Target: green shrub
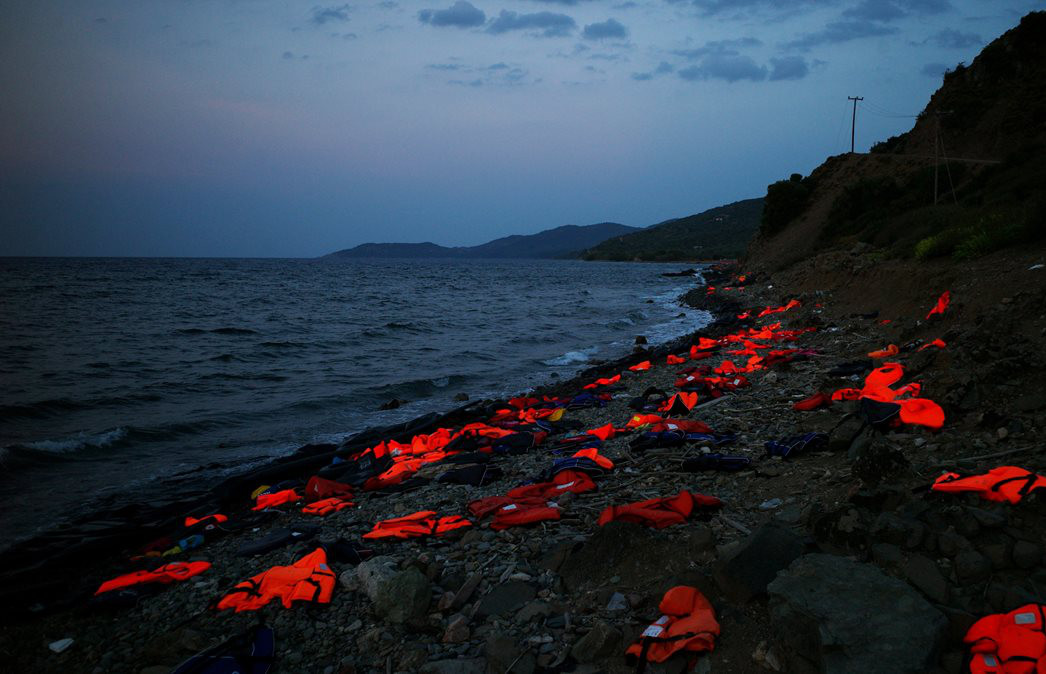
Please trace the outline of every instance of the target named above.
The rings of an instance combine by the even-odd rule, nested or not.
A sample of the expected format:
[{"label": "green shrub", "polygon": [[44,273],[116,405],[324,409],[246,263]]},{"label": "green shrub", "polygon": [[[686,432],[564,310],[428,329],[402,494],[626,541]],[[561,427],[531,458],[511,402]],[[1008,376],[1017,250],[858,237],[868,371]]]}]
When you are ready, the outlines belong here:
[{"label": "green shrub", "polygon": [[778,181],[768,186],[761,221],[760,231],[765,235],[774,235],[783,229],[804,211],[807,205],[812,189],[809,179],[803,179],[800,174],[793,173],[788,180]]}]

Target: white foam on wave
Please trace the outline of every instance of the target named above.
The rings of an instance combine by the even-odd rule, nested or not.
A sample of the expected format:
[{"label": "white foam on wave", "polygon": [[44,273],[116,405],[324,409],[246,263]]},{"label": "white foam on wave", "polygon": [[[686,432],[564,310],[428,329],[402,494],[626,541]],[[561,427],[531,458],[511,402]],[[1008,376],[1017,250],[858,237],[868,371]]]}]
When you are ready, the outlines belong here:
[{"label": "white foam on wave", "polygon": [[89,448],[105,448],[125,438],[129,432],[126,427],[119,427],[96,434],[91,434],[84,432],[79,433],[72,437],[50,440],[44,440],[27,443],[23,447],[33,450],[58,454],[70,453]]},{"label": "white foam on wave", "polygon": [[556,367],[584,363],[588,362],[598,351],[598,347],[590,347],[586,349],[575,351],[570,351],[560,356],[542,361],[546,365]]},{"label": "white foam on wave", "polygon": [[670,320],[654,324],[645,328],[645,335],[650,344],[660,344],[696,331],[712,322],[713,317],[708,311],[693,309],[679,303],[679,298],[694,286],[676,286],[671,289],[648,297],[654,304],[676,315]]}]

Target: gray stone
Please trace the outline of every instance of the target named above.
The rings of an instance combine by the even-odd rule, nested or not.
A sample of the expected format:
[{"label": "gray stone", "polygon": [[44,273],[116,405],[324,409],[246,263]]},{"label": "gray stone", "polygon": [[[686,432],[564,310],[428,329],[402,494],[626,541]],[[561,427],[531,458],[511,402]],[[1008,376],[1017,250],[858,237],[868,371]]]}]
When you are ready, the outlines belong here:
[{"label": "gray stone", "polygon": [[528,623],[538,618],[548,617],[554,613],[552,606],[545,601],[537,600],[528,603],[515,614],[515,621],[521,623]]},{"label": "gray stone", "polygon": [[468,625],[468,621],[464,616],[458,615],[451,618],[445,631],[442,640],[443,643],[454,644],[466,642],[470,636],[470,630]]},{"label": "gray stone", "polygon": [[571,655],[578,661],[583,663],[592,662],[613,655],[617,653],[622,636],[618,630],[601,621],[595,623],[588,633],[576,642],[571,650]]},{"label": "gray stone", "polygon": [[993,569],[998,570],[1009,568],[1012,566],[1010,554],[1011,541],[1003,537],[998,537],[979,545],[979,550],[987,557],[991,564]]},{"label": "gray stone", "polygon": [[360,563],[356,568],[356,575],[360,586],[371,602],[375,601],[378,594],[379,586],[393,578],[396,574],[395,568],[396,562],[391,557],[379,556]]},{"label": "gray stone", "polygon": [[955,560],[955,572],[960,582],[965,583],[973,583],[985,580],[989,575],[991,571],[991,565],[988,559],[983,555],[975,550],[965,550],[956,555]]},{"label": "gray stone", "polygon": [[485,674],[486,670],[486,664],[484,660],[480,658],[472,658],[470,659],[451,659],[429,662],[421,666],[418,671],[422,674]]},{"label": "gray stone", "polygon": [[510,671],[514,674],[531,674],[535,668],[534,657],[528,653],[523,654],[515,639],[503,633],[495,632],[487,638],[484,649],[484,653],[487,663],[487,671],[491,674],[504,674]]},{"label": "gray stone", "polygon": [[770,615],[779,647],[789,662],[786,671],[796,674],[844,674],[887,671],[900,674],[930,671],[936,662],[938,649],[947,628],[946,618],[906,583],[885,575],[874,566],[831,555],[810,553],[796,560],[768,586]]},{"label": "gray stone", "polygon": [[1042,548],[1038,545],[1028,541],[1017,541],[1014,545],[1012,553],[1014,564],[1020,568],[1025,569],[1029,569],[1039,564],[1043,559]]},{"label": "gray stone", "polygon": [[917,554],[913,554],[908,561],[905,569],[905,573],[909,581],[929,599],[935,603],[942,604],[947,602],[949,594],[947,582],[937,565],[930,558]]},{"label": "gray stone", "polygon": [[[898,473],[909,466],[909,462],[902,452],[893,447],[880,437],[876,435],[859,447],[852,447],[850,455],[853,462],[851,468],[851,475],[870,485],[875,485],[890,476]],[[866,437],[862,435],[858,440]]]},{"label": "gray stone", "polygon": [[803,553],[805,547],[801,538],[789,529],[777,524],[771,523],[762,526],[754,532],[727,556],[716,569],[715,579],[725,595],[737,601],[747,601],[765,592],[768,584],[780,570],[785,568]]},{"label": "gray stone", "polygon": [[536,589],[532,584],[520,581],[509,581],[496,587],[481,599],[475,614],[482,617],[494,615],[502,615],[516,610],[536,597]]},{"label": "gray stone", "polygon": [[938,535],[937,540],[938,548],[942,554],[948,557],[953,557],[961,551],[971,548],[969,541],[952,529],[950,529]]},{"label": "gray stone", "polygon": [[476,589],[482,581],[483,577],[482,573],[476,572],[471,575],[454,594],[454,598],[451,602],[451,606],[456,609],[462,608],[471,598]]},{"label": "gray stone", "polygon": [[967,514],[971,516],[982,527],[992,529],[1005,527],[1007,523],[1007,518],[1003,513],[977,508],[967,508]]},{"label": "gray stone", "polygon": [[849,449],[854,441],[861,433],[865,424],[863,420],[855,415],[848,415],[841,420],[828,434],[829,437],[826,449],[831,452],[841,452]]},{"label": "gray stone", "polygon": [[713,531],[709,526],[702,524],[696,524],[688,536],[687,543],[691,555],[695,556],[701,553],[711,550],[715,544],[715,535]]},{"label": "gray stone", "polygon": [[899,547],[895,545],[886,543],[877,543],[872,545],[870,551],[874,562],[881,567],[893,571],[898,571],[903,568],[905,562],[903,553]]},{"label": "gray stone", "polygon": [[421,619],[426,615],[431,601],[431,584],[427,577],[415,567],[410,567],[378,586],[377,595],[374,600],[374,608],[379,615],[396,624],[402,624],[414,619]]}]

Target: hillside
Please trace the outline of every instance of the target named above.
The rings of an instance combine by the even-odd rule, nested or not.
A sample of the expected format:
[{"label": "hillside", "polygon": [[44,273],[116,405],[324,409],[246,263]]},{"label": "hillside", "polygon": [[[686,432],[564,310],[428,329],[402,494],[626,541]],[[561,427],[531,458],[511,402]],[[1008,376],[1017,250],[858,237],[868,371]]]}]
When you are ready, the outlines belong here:
[{"label": "hillside", "polygon": [[590,260],[684,261],[736,257],[742,253],[759,224],[763,206],[763,198],[755,198],[736,202],[682,218],[669,220],[639,231],[610,239],[584,252],[583,259]]},{"label": "hillside", "polygon": [[806,177],[796,175],[769,186],[761,225],[744,262],[752,269],[782,270],[823,251],[855,249],[873,251],[876,259],[928,261],[933,258],[972,259],[1000,249],[1040,241],[1046,229],[1046,56],[1046,12],[1036,12],[1025,16],[1021,23],[988,45],[969,66],[960,66],[945,75],[941,88],[933,95],[911,130],[874,146],[869,154],[849,154],[832,157]]},{"label": "hillside", "polygon": [[566,225],[529,235],[513,235],[497,239],[481,245],[466,247],[445,247],[430,242],[420,243],[370,243],[335,252],[320,259],[331,261],[346,259],[377,258],[444,258],[467,259],[545,259],[576,258],[585,250],[609,238],[636,231],[636,228],[614,223],[605,222],[586,226]]}]

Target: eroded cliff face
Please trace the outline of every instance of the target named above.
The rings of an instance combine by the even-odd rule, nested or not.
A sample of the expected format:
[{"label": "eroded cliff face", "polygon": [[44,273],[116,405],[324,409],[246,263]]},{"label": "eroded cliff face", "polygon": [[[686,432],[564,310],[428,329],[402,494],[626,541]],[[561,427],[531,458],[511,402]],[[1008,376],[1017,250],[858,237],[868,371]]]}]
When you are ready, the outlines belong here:
[{"label": "eroded cliff face", "polygon": [[[862,243],[878,249],[878,259],[921,259],[982,256],[993,251],[1037,241],[1046,225],[1046,84],[1046,11],[1027,14],[1018,25],[988,45],[972,63],[949,72],[910,131],[876,145],[868,154],[849,154],[830,157],[801,182],[807,195],[795,218],[759,230],[743,261],[753,271],[780,271],[796,265],[810,265],[812,257],[829,251],[849,250]],[[950,254],[967,239],[969,251]]]}]

